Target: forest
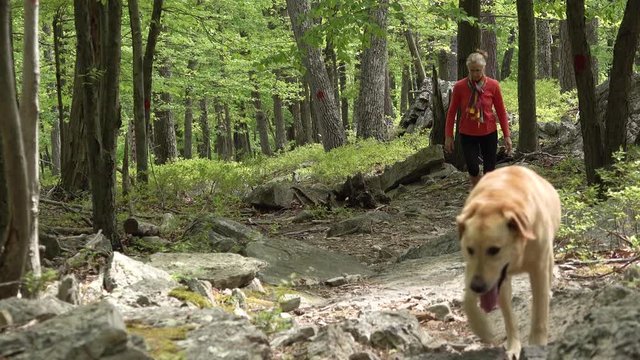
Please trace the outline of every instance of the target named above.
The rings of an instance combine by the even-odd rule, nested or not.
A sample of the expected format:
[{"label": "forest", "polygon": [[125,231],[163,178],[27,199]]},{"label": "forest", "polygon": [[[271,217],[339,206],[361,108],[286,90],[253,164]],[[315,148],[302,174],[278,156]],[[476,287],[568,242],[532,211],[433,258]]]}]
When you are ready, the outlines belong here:
[{"label": "forest", "polygon": [[[389,214],[417,212],[418,219],[434,207],[443,212],[442,223],[433,226],[437,235],[448,230],[469,188],[458,135],[454,153],[443,153],[445,118],[454,82],[468,76],[467,57],[479,48],[487,52],[486,76],[499,80],[515,148],[509,153],[500,145],[499,164],[529,164],[560,191],[564,216],[555,247],[556,262],[570,265],[574,279],[609,279],[635,267],[640,259],[640,151],[640,0],[515,0],[312,0],[58,0],[36,1],[0,0],[0,289],[0,299],[41,297],[47,286],[74,272],[83,281],[109,267],[116,252],[144,260],[156,253],[234,253],[250,257],[247,243],[221,244],[234,235],[223,231],[223,241],[192,234],[211,217],[232,220],[270,237],[298,236],[304,243],[353,256],[369,266],[382,266],[425,239],[387,243],[376,230],[354,238],[314,232],[372,211]],[[370,178],[390,174],[409,162],[421,172],[372,191]],[[107,256],[98,262],[95,247],[89,257],[71,243],[104,236]],[[426,183],[426,160],[454,174]],[[411,238],[406,225],[392,238]],[[395,221],[373,219],[372,230]],[[404,191],[426,200],[415,205]],[[418,180],[424,187],[404,189]],[[418,223],[420,234],[430,225]]]}]

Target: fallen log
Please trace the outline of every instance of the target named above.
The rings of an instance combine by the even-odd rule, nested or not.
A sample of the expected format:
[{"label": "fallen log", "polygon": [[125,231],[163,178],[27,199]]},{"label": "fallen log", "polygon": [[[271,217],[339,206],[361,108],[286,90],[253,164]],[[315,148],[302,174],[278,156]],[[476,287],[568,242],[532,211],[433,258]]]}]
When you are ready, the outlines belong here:
[{"label": "fallen log", "polygon": [[143,237],[144,236],[159,236],[160,230],[158,226],[138,220],[134,218],[129,218],[124,221],[123,226],[125,233],[130,235]]}]

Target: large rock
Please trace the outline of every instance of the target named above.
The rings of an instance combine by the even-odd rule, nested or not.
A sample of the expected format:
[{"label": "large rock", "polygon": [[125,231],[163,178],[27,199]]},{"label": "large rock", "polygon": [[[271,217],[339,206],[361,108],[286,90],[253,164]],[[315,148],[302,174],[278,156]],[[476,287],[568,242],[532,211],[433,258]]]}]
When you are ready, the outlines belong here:
[{"label": "large rock", "polygon": [[34,319],[39,321],[43,321],[74,309],[72,305],[54,297],[47,297],[39,300],[11,298],[0,300],[0,328],[10,325],[16,326],[24,324]]},{"label": "large rock", "polygon": [[434,238],[429,238],[425,240],[424,244],[412,247],[407,250],[398,258],[398,262],[410,259],[416,259],[426,257],[440,256],[442,255],[454,253],[460,251],[460,243],[457,231],[453,230],[445,234]]},{"label": "large rock", "polygon": [[311,360],[338,359],[349,359],[351,355],[358,352],[358,347],[351,334],[345,331],[335,324],[332,324],[322,329],[317,335],[313,337],[311,342],[307,347],[307,358]]},{"label": "large rock", "polygon": [[280,284],[282,280],[289,281],[292,274],[307,279],[314,279],[322,282],[328,279],[345,274],[359,274],[364,276],[371,275],[372,271],[356,259],[350,256],[314,247],[299,241],[286,239],[271,239],[267,241],[253,242],[247,246],[247,255],[263,260],[268,264],[267,268],[260,272],[260,277],[265,281],[272,284]]},{"label": "large rock", "polygon": [[253,241],[257,241],[263,239],[263,235],[259,232],[247,226],[232,220],[212,215],[207,215],[197,219],[189,225],[185,232],[183,241],[201,242],[207,244],[210,251],[217,252],[227,252],[244,253],[244,249],[247,244]]},{"label": "large rock", "polygon": [[25,329],[11,333],[0,334],[0,358],[20,360],[93,360],[97,359],[112,360],[120,359],[131,360],[152,359],[146,353],[144,342],[139,338],[130,336],[127,332],[123,318],[113,305],[106,302],[98,303],[81,307]]},{"label": "large rock", "polygon": [[[218,308],[204,309],[170,308],[154,308],[150,309],[135,309],[125,313],[128,322],[133,327],[145,328],[150,327],[158,329],[188,329],[183,338],[172,339],[184,357],[176,356],[176,358],[185,358],[191,360],[225,359],[234,360],[259,360],[271,358],[271,351],[267,337],[245,318],[227,313]],[[145,336],[152,336],[151,332],[144,332]],[[150,343],[152,339],[147,339]]]},{"label": "large rock", "polygon": [[151,256],[150,265],[157,267],[177,276],[189,277],[209,281],[215,288],[236,288],[246,286],[255,278],[257,273],[267,265],[265,262],[257,259],[229,253],[156,253]]},{"label": "large rock", "polygon": [[374,224],[377,224],[383,222],[388,222],[392,221],[392,216],[384,212],[381,212],[370,212],[348,219],[339,222],[331,226],[327,232],[327,237],[337,237],[357,233],[371,233]]},{"label": "large rock", "polygon": [[619,287],[605,288],[596,297],[597,303],[586,316],[567,328],[562,337],[551,348],[549,359],[553,360],[576,359],[594,359],[598,360],[613,359],[636,359],[640,358],[640,300],[640,291]]},{"label": "large rock", "polygon": [[383,173],[370,180],[371,182],[379,181],[380,189],[386,192],[396,187],[401,184],[409,184],[420,180],[422,176],[426,175],[435,170],[441,169],[444,162],[444,154],[441,146],[430,146],[419,150],[419,151],[403,160],[385,168]]},{"label": "large rock", "polygon": [[270,182],[266,184],[258,186],[248,195],[246,201],[257,208],[271,210],[277,210],[290,207],[294,197],[294,193],[291,188],[291,184],[286,182]]},{"label": "large rock", "polygon": [[368,345],[380,349],[395,349],[404,353],[408,353],[417,354],[432,349],[438,348],[441,344],[430,337],[427,333],[423,331],[416,317],[405,311],[382,311],[367,313],[359,318],[345,321],[342,326],[344,330],[352,334],[355,340],[361,344]]}]

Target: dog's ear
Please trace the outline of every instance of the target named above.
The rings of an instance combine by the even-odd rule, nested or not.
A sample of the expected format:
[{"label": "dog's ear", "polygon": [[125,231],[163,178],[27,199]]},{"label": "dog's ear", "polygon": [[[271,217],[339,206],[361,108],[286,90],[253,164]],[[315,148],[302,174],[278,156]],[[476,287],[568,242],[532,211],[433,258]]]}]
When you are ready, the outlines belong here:
[{"label": "dog's ear", "polygon": [[515,211],[509,210],[504,211],[504,215],[507,220],[507,225],[511,231],[515,232],[522,236],[526,240],[532,240],[536,238],[534,234],[529,220],[527,216],[522,212]]},{"label": "dog's ear", "polygon": [[476,211],[478,207],[477,203],[474,203],[468,207],[464,208],[460,215],[459,214],[456,218],[456,222],[458,227],[458,230],[459,238],[461,238],[463,234],[466,227],[465,224],[466,220],[473,216]]}]

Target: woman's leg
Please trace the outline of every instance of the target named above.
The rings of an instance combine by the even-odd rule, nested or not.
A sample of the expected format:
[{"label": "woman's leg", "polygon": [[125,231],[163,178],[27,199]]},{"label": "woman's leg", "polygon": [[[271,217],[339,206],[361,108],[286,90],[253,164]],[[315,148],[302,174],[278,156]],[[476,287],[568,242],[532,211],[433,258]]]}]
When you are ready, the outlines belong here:
[{"label": "woman's leg", "polygon": [[496,165],[497,155],[498,136],[497,131],[490,134],[484,136],[478,137],[480,150],[482,154],[483,162],[483,173],[485,174],[491,171],[495,170]]},{"label": "woman's leg", "polygon": [[461,145],[467,167],[470,178],[471,185],[473,188],[480,178],[479,161],[480,147],[478,141],[478,137],[469,135],[460,134],[461,140]]}]

